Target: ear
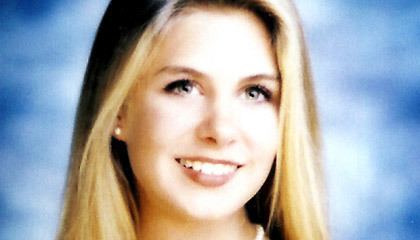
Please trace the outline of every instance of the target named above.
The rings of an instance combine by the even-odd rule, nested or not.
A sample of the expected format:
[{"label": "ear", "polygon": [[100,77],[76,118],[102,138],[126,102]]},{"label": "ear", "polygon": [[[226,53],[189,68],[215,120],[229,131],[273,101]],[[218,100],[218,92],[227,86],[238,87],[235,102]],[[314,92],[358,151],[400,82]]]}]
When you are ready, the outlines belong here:
[{"label": "ear", "polygon": [[125,103],[121,106],[121,107],[116,118],[115,123],[112,134],[112,136],[116,139],[120,141],[126,141],[127,135],[127,107]]}]

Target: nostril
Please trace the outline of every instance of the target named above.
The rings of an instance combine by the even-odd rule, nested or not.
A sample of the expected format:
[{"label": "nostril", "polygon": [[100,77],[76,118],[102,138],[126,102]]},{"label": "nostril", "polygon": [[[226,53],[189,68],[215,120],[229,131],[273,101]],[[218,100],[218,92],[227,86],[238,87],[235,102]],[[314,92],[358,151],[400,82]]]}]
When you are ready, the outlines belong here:
[{"label": "nostril", "polygon": [[234,142],[236,138],[235,127],[221,124],[213,124],[209,125],[203,125],[199,126],[197,131],[199,139],[208,144],[222,146],[228,145]]},{"label": "nostril", "polygon": [[237,118],[234,110],[228,104],[226,105],[227,99],[225,102],[217,101],[217,103],[212,104],[204,114],[200,122],[197,126],[197,134],[200,140],[205,143],[212,145],[222,146],[227,145],[235,141],[239,131],[238,127]]}]

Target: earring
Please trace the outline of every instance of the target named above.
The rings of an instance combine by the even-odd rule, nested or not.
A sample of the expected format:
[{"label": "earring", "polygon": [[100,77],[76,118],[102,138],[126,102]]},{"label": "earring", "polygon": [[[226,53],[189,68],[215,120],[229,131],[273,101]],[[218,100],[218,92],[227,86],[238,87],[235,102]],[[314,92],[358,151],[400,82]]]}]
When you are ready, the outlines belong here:
[{"label": "earring", "polygon": [[117,135],[117,136],[121,134],[121,129],[118,127],[117,126],[114,130],[115,135]]}]

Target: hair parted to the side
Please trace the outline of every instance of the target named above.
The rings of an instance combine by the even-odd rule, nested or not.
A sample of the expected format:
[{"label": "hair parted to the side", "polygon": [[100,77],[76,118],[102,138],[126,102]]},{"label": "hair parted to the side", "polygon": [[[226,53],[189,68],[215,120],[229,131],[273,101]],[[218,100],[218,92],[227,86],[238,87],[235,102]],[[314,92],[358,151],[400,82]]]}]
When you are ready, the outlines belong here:
[{"label": "hair parted to the side", "polygon": [[141,75],[146,69],[158,47],[158,39],[166,23],[186,8],[195,7],[225,7],[250,11],[260,18],[271,34],[281,77],[281,98],[279,122],[281,140],[279,144],[277,156],[270,175],[261,190],[247,203],[246,208],[251,221],[259,223],[263,225],[271,239],[304,240],[320,240],[329,238],[325,216],[324,189],[319,149],[320,142],[310,68],[302,31],[296,10],[291,0],[121,0],[111,1],[101,22],[94,42],[85,76],[76,117],[68,176],[61,223],[57,239],[142,239],[136,233],[136,225],[138,221],[138,195],[135,185],[135,180],[129,163],[125,144],[113,138],[112,133],[118,113]]}]

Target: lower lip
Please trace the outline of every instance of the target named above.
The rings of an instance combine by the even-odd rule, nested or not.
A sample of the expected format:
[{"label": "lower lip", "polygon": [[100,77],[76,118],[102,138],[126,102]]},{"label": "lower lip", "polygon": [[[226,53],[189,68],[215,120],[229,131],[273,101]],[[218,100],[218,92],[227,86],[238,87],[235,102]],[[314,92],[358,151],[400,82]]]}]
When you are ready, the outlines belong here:
[{"label": "lower lip", "polygon": [[218,187],[222,186],[228,182],[233,177],[237,170],[233,172],[228,174],[218,175],[210,175],[197,171],[192,170],[194,169],[184,167],[183,165],[179,164],[180,166],[183,170],[184,174],[194,182],[205,187]]}]

